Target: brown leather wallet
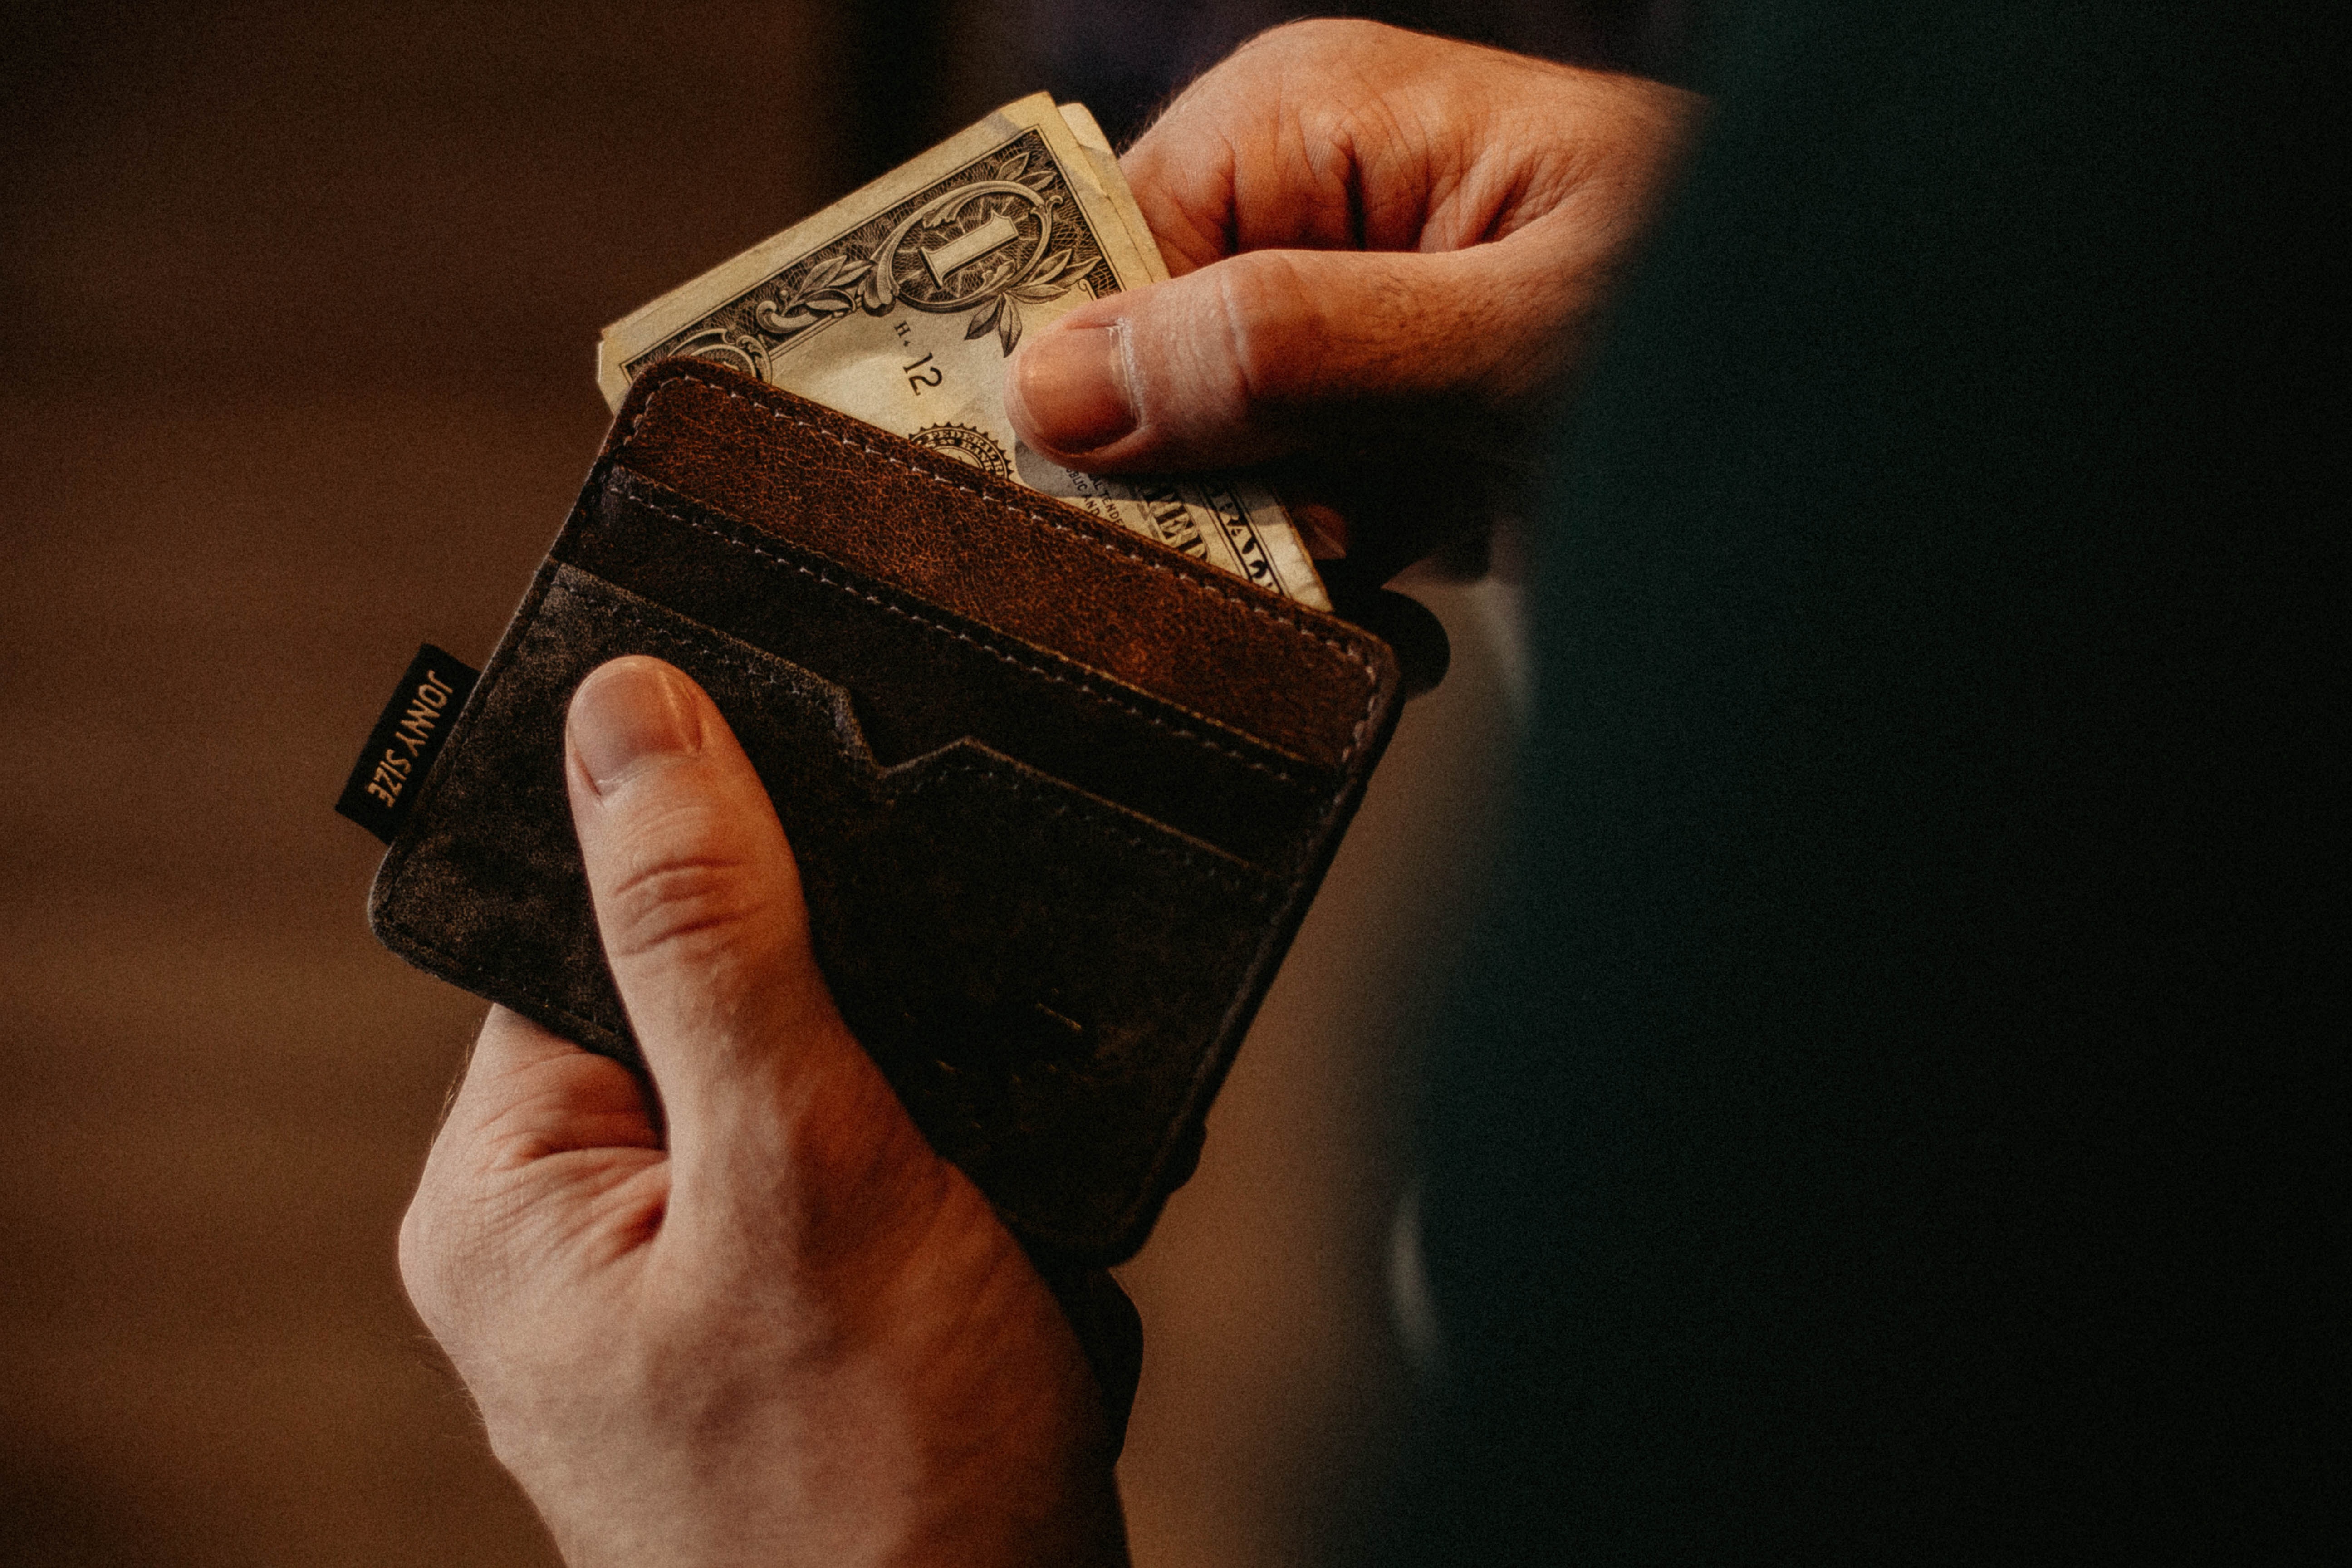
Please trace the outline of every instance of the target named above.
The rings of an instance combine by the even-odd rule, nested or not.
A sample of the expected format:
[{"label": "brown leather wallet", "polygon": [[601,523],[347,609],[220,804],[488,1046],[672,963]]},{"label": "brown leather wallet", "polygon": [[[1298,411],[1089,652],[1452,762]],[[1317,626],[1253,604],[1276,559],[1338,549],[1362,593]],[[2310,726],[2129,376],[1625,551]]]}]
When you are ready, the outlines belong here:
[{"label": "brown leather wallet", "polygon": [[370,899],[374,931],[409,962],[635,1066],[636,1048],[603,956],[564,793],[562,733],[572,691],[596,665],[629,652],[658,655],[699,681],[730,721],[768,788],[799,861],[819,961],[845,1017],[939,1152],[966,1170],[1031,1249],[1075,1264],[1129,1257],[1197,1158],[1204,1114],[1391,733],[1401,700],[1396,658],[1377,637],[1251,586],[1108,522],[759,382],[696,360],[656,365],[636,381],[589,479],[386,853]]}]

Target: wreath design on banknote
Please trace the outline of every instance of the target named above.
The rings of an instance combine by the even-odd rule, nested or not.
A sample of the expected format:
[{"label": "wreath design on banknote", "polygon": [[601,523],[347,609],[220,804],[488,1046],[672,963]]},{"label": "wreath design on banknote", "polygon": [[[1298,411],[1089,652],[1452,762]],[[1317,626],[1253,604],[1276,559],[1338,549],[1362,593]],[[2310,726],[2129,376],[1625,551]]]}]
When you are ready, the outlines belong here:
[{"label": "wreath design on banknote", "polygon": [[901,306],[932,314],[971,313],[966,341],[993,331],[1008,357],[1023,335],[1023,307],[1048,304],[1102,272],[1097,291],[1108,292],[1108,265],[1080,215],[1059,170],[1034,132],[877,217],[672,340],[666,351],[741,362],[755,374],[767,356],[855,310],[880,317]]}]

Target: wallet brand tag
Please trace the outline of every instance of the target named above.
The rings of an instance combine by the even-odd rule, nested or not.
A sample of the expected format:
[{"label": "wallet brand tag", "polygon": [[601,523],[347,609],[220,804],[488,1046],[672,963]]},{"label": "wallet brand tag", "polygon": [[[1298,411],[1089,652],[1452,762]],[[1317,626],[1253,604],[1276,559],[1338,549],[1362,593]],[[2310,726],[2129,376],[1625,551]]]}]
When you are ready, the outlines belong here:
[{"label": "wallet brand tag", "polygon": [[390,844],[413,804],[416,791],[478,680],[478,673],[444,650],[425,643],[409,665],[396,690],[380,716],[335,805],[336,811]]}]

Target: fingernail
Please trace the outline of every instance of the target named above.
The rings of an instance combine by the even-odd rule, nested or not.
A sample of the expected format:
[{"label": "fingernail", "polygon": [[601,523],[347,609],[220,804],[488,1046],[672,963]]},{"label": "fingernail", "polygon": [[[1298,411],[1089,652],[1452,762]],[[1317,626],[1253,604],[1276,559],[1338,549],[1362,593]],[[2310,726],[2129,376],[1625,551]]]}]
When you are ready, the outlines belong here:
[{"label": "fingernail", "polygon": [[1119,326],[1114,325],[1041,331],[1025,347],[1013,382],[1013,394],[1025,411],[1033,438],[1064,452],[1082,452],[1104,446],[1128,434],[1137,424]]},{"label": "fingernail", "polygon": [[700,748],[700,728],[681,676],[667,666],[651,658],[634,657],[610,662],[592,673],[576,692],[570,709],[569,731],[572,743],[598,795],[605,794],[647,760],[696,753]]}]

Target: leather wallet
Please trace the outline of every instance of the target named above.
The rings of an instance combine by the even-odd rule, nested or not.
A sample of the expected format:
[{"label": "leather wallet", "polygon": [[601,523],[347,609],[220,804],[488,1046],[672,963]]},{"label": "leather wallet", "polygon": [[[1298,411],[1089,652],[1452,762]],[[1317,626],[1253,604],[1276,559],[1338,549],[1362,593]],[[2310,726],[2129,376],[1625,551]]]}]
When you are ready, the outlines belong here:
[{"label": "leather wallet", "polygon": [[1392,730],[1402,696],[1394,654],[1366,630],[1276,596],[1091,515],[754,380],[698,360],[670,360],[639,377],[566,521],[389,845],[370,897],[373,929],[400,956],[600,1052],[637,1064],[630,1026],[604,960],[564,792],[562,735],[572,690],[600,663],[630,652],[660,656],[702,684],[733,728],[767,787],[799,861],[818,959],[844,1014],[937,1150],[969,1173],[1032,1251],[1070,1264],[1102,1265],[1129,1257],[1197,1158],[1204,1115]]}]

